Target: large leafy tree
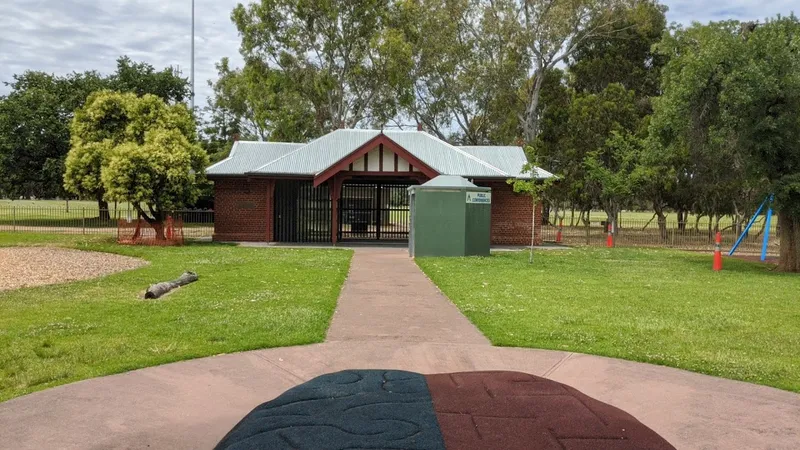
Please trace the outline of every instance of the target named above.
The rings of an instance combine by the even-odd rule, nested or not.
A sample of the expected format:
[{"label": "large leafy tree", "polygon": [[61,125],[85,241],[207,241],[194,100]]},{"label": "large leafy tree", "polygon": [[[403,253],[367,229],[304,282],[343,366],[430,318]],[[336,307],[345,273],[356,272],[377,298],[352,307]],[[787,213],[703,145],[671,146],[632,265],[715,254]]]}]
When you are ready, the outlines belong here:
[{"label": "large leafy tree", "polygon": [[190,205],[197,200],[204,177],[204,169],[208,163],[208,157],[196,142],[195,121],[184,104],[168,105],[157,96],[149,94],[138,98],[135,94],[100,91],[90,96],[85,106],[77,111],[71,127],[72,147],[66,159],[65,188],[74,194],[97,197],[106,200],[130,202],[140,216],[153,225],[159,238],[163,238],[163,223],[169,211]]},{"label": "large leafy tree", "polygon": [[165,68],[159,71],[149,64],[144,62],[136,62],[125,56],[118,58],[116,72],[108,76],[106,88],[121,92],[132,92],[139,96],[150,94],[154,95],[169,103],[180,103],[186,101],[191,94],[191,88],[186,79],[179,76],[170,68]]},{"label": "large leafy tree", "polygon": [[621,209],[625,202],[631,199],[635,191],[634,180],[631,176],[638,162],[639,144],[635,135],[639,122],[634,93],[617,84],[611,84],[598,94],[576,95],[571,103],[568,124],[567,146],[570,150],[571,169],[575,172],[573,176],[583,180],[582,193],[591,203],[598,205],[606,212],[608,219],[616,232],[616,220]]},{"label": "large leafy tree", "polygon": [[410,50],[402,31],[392,26],[391,16],[395,5],[389,0],[336,0],[321,2],[285,0],[262,0],[246,7],[240,4],[233,11],[232,18],[242,38],[241,52],[247,65],[245,71],[251,88],[261,86],[269,87],[272,93],[293,93],[313,107],[313,117],[321,133],[344,127],[353,127],[363,124],[382,124],[398,114],[399,106],[409,99]]},{"label": "large leafy tree", "polygon": [[[687,29],[678,29],[660,45],[670,59],[664,70],[663,94],[656,102],[651,134],[656,146],[672,154],[688,154],[690,160],[711,161],[717,166],[716,172],[727,176],[731,173],[749,183],[732,185],[739,188],[749,185],[762,186],[762,194],[772,193],[776,195],[781,233],[780,267],[784,270],[800,272],[800,139],[800,23],[795,16],[774,18],[761,25],[728,22],[695,25]],[[720,185],[729,187],[733,180]]]},{"label": "large leafy tree", "polygon": [[205,111],[205,121],[202,131],[203,143],[212,158],[217,160],[226,156],[236,139],[284,141],[289,142],[303,142],[319,136],[323,133],[316,119],[312,103],[302,97],[301,93],[293,89],[287,74],[279,70],[269,68],[257,61],[249,61],[243,69],[231,69],[227,57],[217,65],[218,79],[209,83],[213,90],[213,94]]},{"label": "large leafy tree", "polygon": [[625,29],[625,23],[615,11],[621,8],[629,8],[640,0],[515,0],[515,16],[522,26],[523,40],[526,44],[525,50],[530,60],[528,71],[533,81],[529,84],[524,97],[524,108],[519,117],[525,140],[533,143],[540,131],[541,113],[539,106],[542,88],[546,73],[568,59],[572,55],[587,41],[594,38],[612,36]]},{"label": "large leafy tree", "polygon": [[412,47],[414,94],[409,110],[409,115],[441,138],[467,144],[511,143],[520,135],[517,114],[520,110],[519,88],[526,82],[528,61],[525,53],[522,30],[515,16],[516,12],[514,2],[507,0],[488,2],[469,0],[423,0],[418,2],[407,1],[401,4],[403,28]]},{"label": "large leafy tree", "polygon": [[666,7],[654,1],[639,1],[628,7],[622,7],[612,10],[610,18],[602,17],[595,20],[614,20],[617,32],[608,34],[604,33],[593,36],[580,42],[573,53],[567,59],[570,76],[570,84],[576,91],[584,93],[599,93],[612,83],[618,83],[626,89],[634,92],[638,102],[647,102],[648,98],[658,96],[660,88],[660,72],[666,59],[664,55],[653,50],[653,45],[659,42],[666,29]]},{"label": "large leafy tree", "polygon": [[[181,102],[188,94],[188,82],[168,69],[157,71],[149,64],[132,62],[127,56],[118,60],[116,72],[107,76],[91,71],[60,76],[31,71],[15,76],[13,81],[7,84],[12,90],[6,97],[0,97],[0,194],[13,197],[23,196],[30,197],[52,198],[65,195],[63,187],[64,159],[70,147],[69,127],[75,110],[82,107],[91,93],[106,88],[141,94],[153,93],[169,103]],[[102,209],[107,209],[107,205],[101,204]]]},{"label": "large leafy tree", "polygon": [[[557,210],[559,203],[564,202],[585,213],[595,206],[600,206],[598,179],[589,180],[591,174],[600,175],[597,169],[589,173],[586,158],[590,152],[595,152],[610,140],[618,144],[605,150],[637,150],[632,152],[641,158],[641,141],[632,137],[640,135],[651,109],[651,97],[658,94],[660,71],[665,57],[652,51],[651,46],[660,39],[665,27],[664,7],[653,1],[638,1],[628,5],[619,5],[607,14],[598,16],[593,19],[613,26],[614,32],[601,32],[579,40],[574,51],[566,58],[567,66],[566,74],[555,68],[544,73],[539,107],[540,130],[534,144],[546,168],[565,177],[549,192],[550,207]],[[626,157],[623,174],[637,161]],[[601,114],[597,120],[587,117],[587,108]],[[643,175],[639,170],[636,186],[642,188]],[[629,200],[632,196],[628,186],[622,191]],[[626,116],[620,123],[618,113],[624,111]],[[623,161],[615,157],[605,161],[610,163]],[[605,171],[612,167],[594,164],[593,168],[604,167]],[[612,181],[606,174],[601,179]],[[588,147],[579,141],[592,143]],[[619,180],[626,181],[629,177],[623,176]]]},{"label": "large leafy tree", "polygon": [[26,72],[21,75],[16,75],[13,82],[7,85],[12,89],[8,96],[0,99],[0,193],[10,197],[24,196],[28,197],[53,198],[64,194],[62,187],[63,160],[69,148],[69,122],[75,109],[81,106],[89,94],[103,85],[103,79],[96,73],[74,74],[64,77],[58,77],[40,72]]}]

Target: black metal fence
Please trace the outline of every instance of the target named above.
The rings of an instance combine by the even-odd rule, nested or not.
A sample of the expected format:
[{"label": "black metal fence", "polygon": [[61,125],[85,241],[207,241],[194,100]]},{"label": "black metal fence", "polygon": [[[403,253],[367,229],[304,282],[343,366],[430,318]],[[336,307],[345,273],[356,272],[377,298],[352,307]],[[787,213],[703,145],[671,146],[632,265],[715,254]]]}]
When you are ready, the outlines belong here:
[{"label": "black metal fence", "polygon": [[[118,224],[120,220],[125,220],[135,221],[138,217],[138,213],[131,209],[117,209],[101,210],[96,208],[76,207],[69,208],[63,207],[15,206],[0,206],[0,232],[14,232],[101,235],[117,236],[118,230]],[[183,221],[184,236],[191,239],[210,238],[214,232],[214,212],[210,210],[182,210],[169,213],[175,220],[179,219]]]},{"label": "black metal fence", "polygon": [[329,188],[327,184],[314,188],[312,181],[281,180],[276,183],[275,190],[274,220],[275,228],[274,236],[276,241],[281,242],[306,243],[321,242],[331,242],[331,231],[332,223],[331,218],[332,212]]},{"label": "black metal fence", "polygon": [[[658,247],[691,250],[713,250],[717,231],[705,224],[698,225],[694,222],[684,223],[669,221],[661,225],[654,221],[625,219],[620,221],[615,238],[615,245],[623,247]],[[549,243],[559,243],[572,246],[580,245],[595,246],[607,246],[608,229],[605,221],[593,221],[588,224],[582,224],[575,226],[565,226],[561,229],[559,241],[559,227],[555,225],[544,225],[542,229],[543,241]],[[765,226],[761,224],[752,228],[736,252],[743,254],[759,254],[762,249]],[[723,250],[729,251],[741,234],[741,227],[727,225],[721,228]],[[777,225],[774,221],[771,227],[767,254],[771,256],[779,255],[780,239]]]}]

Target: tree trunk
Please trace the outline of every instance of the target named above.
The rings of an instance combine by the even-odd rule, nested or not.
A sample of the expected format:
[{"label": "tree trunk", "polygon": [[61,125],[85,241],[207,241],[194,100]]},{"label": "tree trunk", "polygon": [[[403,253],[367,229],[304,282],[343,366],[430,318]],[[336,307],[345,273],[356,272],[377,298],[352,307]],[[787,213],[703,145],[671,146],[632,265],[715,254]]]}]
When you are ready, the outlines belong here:
[{"label": "tree trunk", "polygon": [[800,219],[792,217],[788,214],[780,213],[778,216],[780,231],[780,249],[779,270],[787,272],[792,272],[796,273],[800,272]]},{"label": "tree trunk", "polygon": [[573,227],[575,224],[574,220],[575,218],[575,206],[573,203],[571,210],[570,227]]},{"label": "tree trunk", "polygon": [[166,240],[164,223],[163,221],[155,221],[150,223],[154,230],[156,235],[156,240],[159,241],[164,241]]},{"label": "tree trunk", "polygon": [[523,125],[524,137],[528,143],[532,143],[538,135],[539,127],[538,107],[542,85],[544,80],[545,74],[544,68],[539,68],[534,74],[535,79],[530,101],[526,110]]},{"label": "tree trunk", "polygon": [[666,243],[668,238],[667,229],[667,219],[662,210],[658,210],[660,211],[656,211],[658,227],[662,243]]},{"label": "tree trunk", "polygon": [[682,232],[684,232],[686,228],[686,219],[687,219],[685,211],[679,209],[677,210],[678,224],[678,229]]},{"label": "tree trunk", "polygon": [[110,220],[109,207],[108,202],[103,199],[102,194],[98,194],[97,200],[98,204],[99,212],[99,218],[101,222]]}]

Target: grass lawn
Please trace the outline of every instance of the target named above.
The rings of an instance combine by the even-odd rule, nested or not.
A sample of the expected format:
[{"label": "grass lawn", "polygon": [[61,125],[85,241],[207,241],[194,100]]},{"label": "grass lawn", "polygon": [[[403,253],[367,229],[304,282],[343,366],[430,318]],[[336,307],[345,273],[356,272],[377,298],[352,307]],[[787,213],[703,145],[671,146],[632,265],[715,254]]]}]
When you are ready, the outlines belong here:
[{"label": "grass lawn", "polygon": [[769,266],[726,258],[724,272],[712,273],[710,255],[665,250],[581,248],[564,251],[536,252],[534,265],[527,265],[528,253],[499,253],[487,258],[421,258],[416,261],[424,271],[461,310],[495,345],[553,349],[608,356],[663,365],[800,392],[800,276],[773,272]]},{"label": "grass lawn", "polygon": [[[146,267],[93,280],[57,285],[0,292],[0,401],[49,387],[88,378],[197,357],[262,348],[323,342],[342,285],[348,270],[351,252],[343,250],[296,249],[261,249],[209,244],[193,244],[182,247],[164,248],[119,246],[99,237],[54,236],[0,233],[0,246],[53,244],[86,250],[103,251],[142,258],[152,263]],[[137,298],[149,284],[180,275],[186,269],[199,273],[200,281],[180,289],[162,300],[148,301]]]}]

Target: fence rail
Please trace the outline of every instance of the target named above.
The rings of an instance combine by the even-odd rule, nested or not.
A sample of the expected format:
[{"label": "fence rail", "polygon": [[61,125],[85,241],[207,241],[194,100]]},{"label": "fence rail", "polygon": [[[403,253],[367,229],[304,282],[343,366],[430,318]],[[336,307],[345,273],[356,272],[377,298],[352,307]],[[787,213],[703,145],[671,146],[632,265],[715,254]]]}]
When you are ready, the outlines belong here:
[{"label": "fence rail", "polygon": [[[625,219],[619,223],[614,245],[624,247],[656,247],[692,250],[713,250],[716,231],[705,226],[695,227],[695,222],[680,223],[676,221],[668,221],[661,226],[655,221]],[[607,241],[607,227],[605,221],[592,221],[588,225],[564,226],[561,230],[561,244],[568,245],[605,246]],[[759,254],[762,250],[764,227],[763,223],[752,228],[736,252],[744,254]],[[723,250],[729,251],[743,231],[743,226],[726,226],[720,230],[723,240]],[[777,225],[773,222],[770,232],[767,254],[776,257],[779,253],[780,239]],[[542,234],[544,242],[554,243],[558,241],[559,227],[554,225],[543,225]]]},{"label": "fence rail", "polygon": [[[137,211],[130,209],[116,209],[104,210],[81,207],[77,208],[24,206],[0,206],[0,232],[22,232],[68,234],[101,235],[117,236],[118,230],[118,220],[124,220],[135,221],[138,216]],[[184,236],[191,239],[206,238],[211,237],[214,232],[214,212],[209,210],[180,210],[169,213],[175,220],[179,219],[183,221]]]}]

